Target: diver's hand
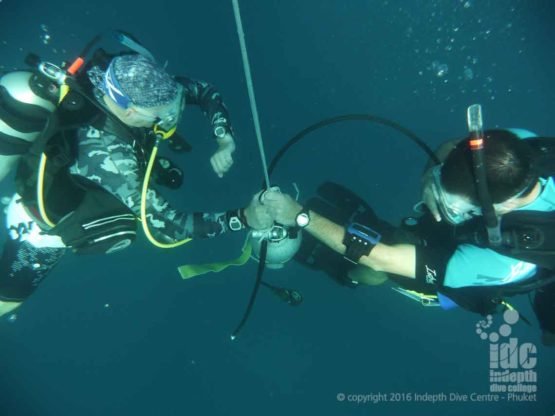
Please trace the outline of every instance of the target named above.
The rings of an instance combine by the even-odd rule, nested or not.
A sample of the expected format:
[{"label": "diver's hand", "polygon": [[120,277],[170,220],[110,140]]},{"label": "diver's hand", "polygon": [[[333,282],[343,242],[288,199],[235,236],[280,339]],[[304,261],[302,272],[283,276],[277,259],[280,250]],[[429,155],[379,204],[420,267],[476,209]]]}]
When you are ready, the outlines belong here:
[{"label": "diver's hand", "polygon": [[244,213],[247,224],[246,225],[251,228],[256,230],[265,229],[272,227],[274,220],[266,206],[262,204],[260,196],[264,192],[261,191],[254,195],[249,205],[245,208]]},{"label": "diver's hand", "polygon": [[233,164],[233,160],[232,155],[236,148],[234,140],[232,136],[228,133],[223,137],[217,140],[219,146],[218,149],[211,158],[210,162],[214,171],[218,176],[218,177],[222,178],[226,172],[230,169]]},{"label": "diver's hand", "polygon": [[268,211],[277,223],[287,226],[296,226],[296,215],[302,210],[302,206],[289,195],[270,190],[265,192],[263,198],[263,203],[268,209]]},{"label": "diver's hand", "polygon": [[427,206],[429,210],[437,222],[441,222],[441,216],[439,210],[433,190],[433,184],[432,167],[427,170],[424,174],[422,178],[422,199],[423,203]]}]

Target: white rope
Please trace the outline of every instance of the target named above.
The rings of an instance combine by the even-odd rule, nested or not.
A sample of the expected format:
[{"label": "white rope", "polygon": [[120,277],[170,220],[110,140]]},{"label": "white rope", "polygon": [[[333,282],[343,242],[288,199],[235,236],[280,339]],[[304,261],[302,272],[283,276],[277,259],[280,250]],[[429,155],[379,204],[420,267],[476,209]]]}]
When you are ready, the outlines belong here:
[{"label": "white rope", "polygon": [[243,64],[249,97],[254,126],[258,143],[265,179],[267,189],[270,189],[270,182],[268,172],[265,152],[262,138],[258,113],[250,68],[246,46],[244,33],[241,18],[238,0],[232,0],[238,36],[241,49]]}]

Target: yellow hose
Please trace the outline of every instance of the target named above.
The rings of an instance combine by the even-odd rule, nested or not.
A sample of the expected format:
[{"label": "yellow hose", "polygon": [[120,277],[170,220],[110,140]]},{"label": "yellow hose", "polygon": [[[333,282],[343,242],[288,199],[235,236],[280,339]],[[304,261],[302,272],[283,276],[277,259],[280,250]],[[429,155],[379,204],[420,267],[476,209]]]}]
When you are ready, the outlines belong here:
[{"label": "yellow hose", "polygon": [[56,225],[49,219],[47,215],[44,203],[44,178],[46,167],[47,157],[45,153],[42,152],[39,165],[39,172],[37,184],[37,200],[39,212],[43,220],[48,226],[53,227]]},{"label": "yellow hose", "polygon": [[[158,150],[158,141],[153,148],[149,161],[143,182],[141,197],[141,216],[140,220],[145,234],[148,240],[157,247],[166,249],[180,246],[192,240],[189,238],[172,243],[164,243],[157,241],[151,233],[148,225],[146,209],[146,204],[148,188],[153,167]],[[44,201],[44,179],[47,161],[47,157],[45,153],[42,153],[40,158],[38,179],[37,184],[37,201],[39,212],[44,222],[50,227],[54,227],[55,225],[49,218],[46,212]]]},{"label": "yellow hose", "polygon": [[166,249],[169,248],[174,248],[182,245],[192,240],[189,238],[173,243],[162,243],[156,240],[152,235],[149,229],[148,225],[146,209],[146,204],[148,188],[149,183],[153,167],[156,157],[158,149],[158,141],[153,148],[147,167],[145,175],[143,182],[141,198],[141,223],[145,234],[147,238],[151,243],[157,247]]}]

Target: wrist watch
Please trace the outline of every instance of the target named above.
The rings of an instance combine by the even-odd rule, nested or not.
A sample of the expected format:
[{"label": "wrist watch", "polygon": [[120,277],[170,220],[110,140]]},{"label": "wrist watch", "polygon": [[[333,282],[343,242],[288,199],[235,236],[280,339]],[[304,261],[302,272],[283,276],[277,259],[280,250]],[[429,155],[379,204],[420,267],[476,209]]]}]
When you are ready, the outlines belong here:
[{"label": "wrist watch", "polygon": [[295,222],[298,227],[302,229],[307,227],[309,225],[310,221],[310,216],[309,211],[307,208],[303,208],[296,216],[295,218]]},{"label": "wrist watch", "polygon": [[220,138],[220,139],[225,137],[227,133],[227,129],[224,126],[220,125],[221,126],[216,126],[213,131],[215,137]]},{"label": "wrist watch", "polygon": [[236,231],[240,231],[248,226],[244,212],[244,209],[239,209],[237,210],[231,210],[226,213],[226,219],[229,230],[236,232]]}]

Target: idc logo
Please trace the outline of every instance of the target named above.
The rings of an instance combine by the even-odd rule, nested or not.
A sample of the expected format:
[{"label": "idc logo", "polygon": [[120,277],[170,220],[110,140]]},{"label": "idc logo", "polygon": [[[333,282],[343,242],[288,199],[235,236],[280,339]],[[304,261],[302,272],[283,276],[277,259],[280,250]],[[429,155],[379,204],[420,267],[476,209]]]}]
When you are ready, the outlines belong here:
[{"label": "idc logo", "polygon": [[489,370],[490,392],[507,393],[506,401],[536,401],[537,384],[537,373],[535,369],[537,365],[537,346],[529,342],[521,343],[517,337],[513,335],[513,327],[519,320],[519,313],[515,310],[506,310],[503,315],[503,323],[493,331],[493,315],[488,315],[485,320],[478,322],[476,326],[476,333],[483,340],[489,341]]}]

